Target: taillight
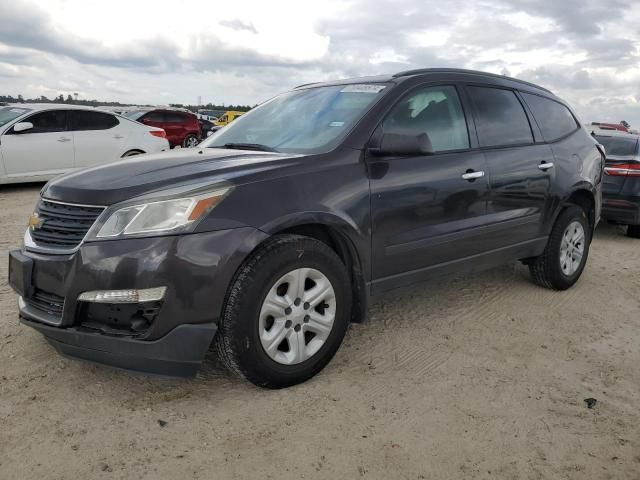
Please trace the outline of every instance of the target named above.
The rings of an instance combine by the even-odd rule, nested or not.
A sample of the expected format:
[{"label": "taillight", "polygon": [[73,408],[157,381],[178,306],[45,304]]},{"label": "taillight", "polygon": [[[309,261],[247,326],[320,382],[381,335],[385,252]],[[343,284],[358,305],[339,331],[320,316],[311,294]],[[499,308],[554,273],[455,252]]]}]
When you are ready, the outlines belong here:
[{"label": "taillight", "polygon": [[640,162],[638,163],[616,164],[617,165],[609,166],[605,167],[605,174],[612,176],[640,176]]},{"label": "taillight", "polygon": [[153,136],[161,138],[167,138],[166,133],[164,130],[150,130],[149,133]]}]

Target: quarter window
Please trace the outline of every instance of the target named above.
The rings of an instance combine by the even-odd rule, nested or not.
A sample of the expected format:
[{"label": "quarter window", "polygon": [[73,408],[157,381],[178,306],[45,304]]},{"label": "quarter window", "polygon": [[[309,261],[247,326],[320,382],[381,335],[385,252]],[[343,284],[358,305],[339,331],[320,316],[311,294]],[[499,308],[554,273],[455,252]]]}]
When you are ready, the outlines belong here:
[{"label": "quarter window", "polygon": [[578,128],[578,124],[569,109],[560,103],[540,96],[526,93],[522,93],[523,98],[531,110],[546,141],[551,142],[567,135],[574,131]]},{"label": "quarter window", "polygon": [[439,86],[419,89],[403,99],[392,111],[384,122],[383,127],[385,133],[412,135],[427,134],[435,152],[440,152],[465,149],[469,148],[469,139],[467,127],[463,110],[455,88],[451,86]]},{"label": "quarter window", "polygon": [[104,130],[112,128],[119,124],[119,122],[115,116],[106,113],[89,111],[72,111],[71,113],[73,121],[72,122],[72,130],[77,131]]},{"label": "quarter window", "polygon": [[38,113],[24,120],[33,124],[33,128],[24,133],[44,133],[61,132],[67,130],[67,116],[66,111],[60,110],[52,110]]},{"label": "quarter window", "polygon": [[513,91],[509,90],[487,87],[473,87],[468,88],[477,116],[477,129],[480,145],[485,147],[498,146],[503,146],[533,143],[533,136],[528,119],[522,105]]}]

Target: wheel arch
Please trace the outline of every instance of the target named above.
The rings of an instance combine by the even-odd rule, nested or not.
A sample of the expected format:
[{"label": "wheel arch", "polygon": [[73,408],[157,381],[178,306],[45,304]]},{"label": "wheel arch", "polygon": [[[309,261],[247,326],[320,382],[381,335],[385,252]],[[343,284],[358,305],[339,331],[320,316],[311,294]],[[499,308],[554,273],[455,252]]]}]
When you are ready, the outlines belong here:
[{"label": "wheel arch", "polygon": [[561,210],[565,208],[569,205],[576,205],[584,209],[587,214],[587,217],[589,221],[592,233],[596,225],[596,200],[593,191],[585,185],[586,186],[580,186],[574,189],[563,202]]},{"label": "wheel arch", "polygon": [[131,148],[133,149],[129,149],[122,154],[120,158],[125,158],[131,156],[143,154],[147,153],[145,151],[139,148]]},{"label": "wheel arch", "polygon": [[367,318],[369,294],[368,286],[369,270],[367,259],[367,254],[363,247],[365,236],[352,224],[348,221],[335,215],[316,212],[305,217],[286,218],[276,223],[265,226],[260,229],[270,235],[291,234],[306,236],[322,242],[334,250],[341,259],[348,269],[353,289],[351,322],[356,323],[363,323]]}]

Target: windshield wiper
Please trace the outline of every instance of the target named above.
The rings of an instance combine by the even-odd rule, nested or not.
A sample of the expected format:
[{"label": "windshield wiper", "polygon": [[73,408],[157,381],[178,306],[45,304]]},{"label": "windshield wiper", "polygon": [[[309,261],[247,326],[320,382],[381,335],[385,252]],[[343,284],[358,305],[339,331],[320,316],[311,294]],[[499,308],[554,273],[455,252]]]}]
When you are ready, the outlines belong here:
[{"label": "windshield wiper", "polygon": [[213,147],[216,148],[223,148],[245,150],[252,150],[270,152],[279,152],[275,149],[266,145],[254,143],[246,143],[234,142],[232,143],[225,143],[225,145]]}]

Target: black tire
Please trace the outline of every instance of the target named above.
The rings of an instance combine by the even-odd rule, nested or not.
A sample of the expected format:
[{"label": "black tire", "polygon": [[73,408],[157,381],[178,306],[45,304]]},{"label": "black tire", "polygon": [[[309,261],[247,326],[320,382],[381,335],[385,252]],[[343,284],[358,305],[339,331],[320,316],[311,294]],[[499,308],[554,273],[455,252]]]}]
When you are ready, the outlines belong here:
[{"label": "black tire", "polygon": [[[566,290],[575,284],[583,272],[588,256],[592,233],[585,211],[580,207],[573,205],[567,207],[561,212],[554,225],[547,244],[543,254],[533,260],[529,265],[529,269],[534,282],[543,287],[556,290]],[[560,247],[565,230],[574,221],[580,222],[585,232],[585,240],[584,251],[581,263],[575,273],[567,275],[563,272],[560,263]]]},{"label": "black tire", "polygon": [[629,225],[627,231],[627,236],[631,238],[640,238],[640,225]]},{"label": "black tire", "polygon": [[[199,142],[199,140],[197,136],[192,134],[188,134],[184,139],[182,143],[182,148],[194,148]],[[191,142],[196,141],[196,145],[189,146]]]},{"label": "black tire", "polygon": [[[228,369],[258,386],[268,388],[283,388],[304,382],[322,370],[337,352],[349,325],[351,305],[351,292],[349,276],[344,264],[334,251],[325,244],[312,238],[296,235],[277,235],[268,240],[251,255],[236,274],[228,292],[215,341],[215,346],[221,361]],[[317,353],[302,363],[291,365],[281,364],[270,358],[263,349],[259,336],[259,316],[264,299],[275,282],[290,271],[305,267],[315,268],[323,273],[332,284],[336,298],[336,312],[333,327],[325,342]]]}]

